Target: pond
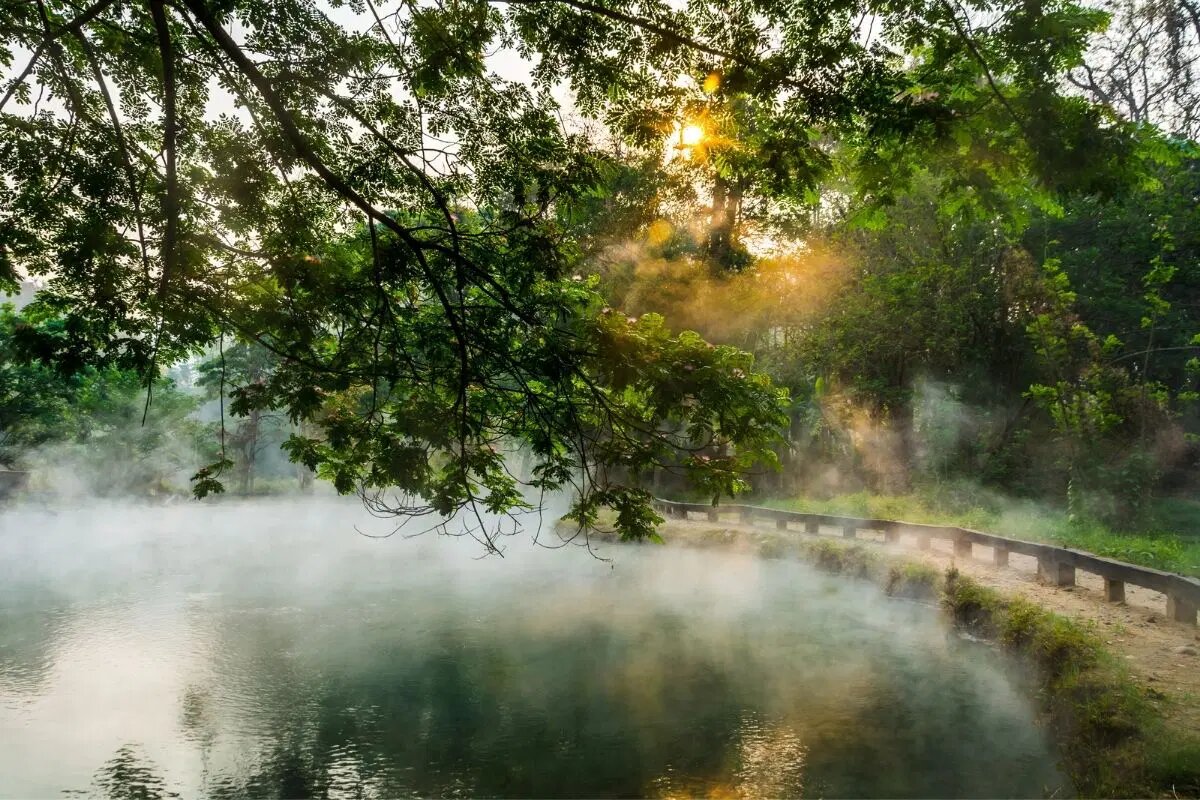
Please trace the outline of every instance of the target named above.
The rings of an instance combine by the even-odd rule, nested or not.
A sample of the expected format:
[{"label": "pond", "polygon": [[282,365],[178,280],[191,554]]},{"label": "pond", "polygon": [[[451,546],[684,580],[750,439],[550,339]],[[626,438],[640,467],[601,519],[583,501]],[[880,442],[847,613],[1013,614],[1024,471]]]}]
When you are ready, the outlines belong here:
[{"label": "pond", "polygon": [[1069,789],[1014,664],[990,648],[959,639],[931,607],[889,599],[867,584],[822,575],[801,563],[674,547],[606,546],[603,561],[576,546],[548,551],[526,535],[506,540],[506,558],[484,557],[470,539],[442,536],[372,539],[359,535],[387,530],[352,501],[310,500],[162,508],[103,506],[74,510],[8,509],[0,517],[0,796],[283,797],[503,796],[507,797],[762,796],[875,797],[1061,796]]}]

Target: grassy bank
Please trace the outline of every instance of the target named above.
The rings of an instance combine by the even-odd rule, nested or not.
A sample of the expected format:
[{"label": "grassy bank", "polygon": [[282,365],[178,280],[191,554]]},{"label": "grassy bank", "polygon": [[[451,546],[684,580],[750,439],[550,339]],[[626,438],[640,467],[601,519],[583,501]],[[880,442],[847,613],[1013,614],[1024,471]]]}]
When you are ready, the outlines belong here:
[{"label": "grassy bank", "polygon": [[1138,684],[1098,638],[1080,624],[1017,598],[1007,598],[951,569],[944,581],[943,601],[956,623],[1022,654],[1035,665],[1041,682],[1039,699],[1055,733],[1077,791],[1085,797],[1200,797],[1200,739],[1192,732],[1169,731],[1156,704],[1163,699]]},{"label": "grassy bank", "polygon": [[771,531],[732,530],[719,527],[696,526],[665,531],[668,541],[703,546],[751,548],[766,557],[799,557],[828,572],[872,580],[893,596],[940,602],[959,626],[1017,653],[1033,667],[1038,680],[1037,700],[1055,738],[1077,793],[1084,797],[1200,797],[1200,739],[1195,732],[1172,730],[1165,719],[1171,701],[1155,690],[1142,686],[1086,625],[1048,611],[1020,598],[1008,598],[952,570],[944,574],[932,566],[890,556],[864,545],[829,539],[782,537]]},{"label": "grassy bank", "polygon": [[1151,521],[1140,531],[1117,531],[1095,520],[1073,519],[1064,511],[1025,501],[1006,499],[982,491],[952,487],[940,487],[901,495],[879,495],[863,492],[820,499],[806,497],[746,501],[783,509],[960,526],[1023,539],[1058,544],[1137,564],[1200,577],[1200,539],[1194,536],[1200,529],[1200,504],[1177,500],[1161,501],[1150,516]]},{"label": "grassy bank", "polygon": [[[1008,598],[952,570],[943,575],[928,565],[886,558],[860,545],[818,540],[802,542],[796,551],[825,571],[875,579],[890,595],[927,599],[938,597],[958,625],[1021,655],[1034,666],[1039,682],[1038,700],[1064,757],[1064,765],[1080,797],[1200,797],[1200,739],[1194,733],[1168,730],[1158,704],[1166,701],[1158,693],[1141,687],[1117,658],[1083,625],[1018,598]],[[774,554],[768,546],[763,555]]]}]

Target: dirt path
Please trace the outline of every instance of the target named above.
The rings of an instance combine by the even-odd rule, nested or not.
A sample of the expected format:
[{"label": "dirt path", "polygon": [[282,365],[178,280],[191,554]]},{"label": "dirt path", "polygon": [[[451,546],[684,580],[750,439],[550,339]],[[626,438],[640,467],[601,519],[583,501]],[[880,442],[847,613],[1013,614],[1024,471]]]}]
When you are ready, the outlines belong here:
[{"label": "dirt path", "polygon": [[[1192,730],[1200,730],[1200,628],[1173,621],[1164,615],[1165,598],[1161,593],[1128,585],[1124,604],[1105,601],[1103,579],[1077,570],[1077,586],[1061,588],[1047,585],[1037,579],[1037,561],[1033,557],[1011,554],[1008,567],[994,566],[990,547],[975,546],[972,558],[955,557],[951,542],[934,540],[929,550],[922,550],[904,536],[899,543],[884,545],[882,535],[860,530],[856,542],[890,555],[927,563],[941,570],[953,566],[974,579],[1009,596],[1021,596],[1042,607],[1078,621],[1093,629],[1114,654],[1124,658],[1133,674],[1156,696],[1167,698],[1162,711],[1173,722]],[[794,530],[782,534],[764,527],[731,523],[670,520],[661,531],[668,541],[710,536],[714,530],[753,532],[758,540],[770,536],[806,536]],[[840,538],[840,530],[830,529],[822,534]]]}]

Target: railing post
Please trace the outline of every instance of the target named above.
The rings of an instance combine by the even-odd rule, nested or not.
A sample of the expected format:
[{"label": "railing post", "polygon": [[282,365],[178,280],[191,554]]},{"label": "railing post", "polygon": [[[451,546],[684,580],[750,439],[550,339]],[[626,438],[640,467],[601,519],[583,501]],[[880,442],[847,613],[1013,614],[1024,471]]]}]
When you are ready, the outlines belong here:
[{"label": "railing post", "polygon": [[1104,578],[1107,601],[1118,603],[1125,602],[1125,582],[1121,580],[1108,578]]},{"label": "railing post", "polygon": [[896,543],[899,538],[899,531],[893,526],[889,526],[884,529],[884,539],[885,543]]},{"label": "railing post", "polygon": [[995,566],[1008,566],[1009,562],[1009,551],[1004,547],[997,545],[993,545],[993,558]]},{"label": "railing post", "polygon": [[819,533],[819,524],[814,521],[805,521],[805,532],[809,534],[814,534],[814,535]]},{"label": "railing post", "polygon": [[741,523],[748,524],[752,522],[753,512],[750,508],[744,508],[739,509],[739,519]]},{"label": "railing post", "polygon": [[1038,556],[1038,576],[1055,586],[1070,586],[1075,585],[1075,566],[1060,562],[1051,555]]},{"label": "railing post", "polygon": [[713,522],[719,521],[718,509],[714,508],[709,508],[707,511],[707,517],[708,521]]},{"label": "railing post", "polygon": [[954,554],[959,557],[970,558],[973,553],[972,541],[964,536],[960,536],[954,540]]},{"label": "railing post", "polygon": [[918,546],[920,550],[927,550],[931,549],[931,537],[927,534],[918,534]]},{"label": "railing post", "polygon": [[776,529],[781,530],[787,530],[788,522],[786,518],[781,517],[776,519],[775,525]]},{"label": "railing post", "polygon": [[1037,563],[1037,574],[1040,579],[1052,582],[1055,564],[1051,558],[1047,556],[1039,555]]},{"label": "railing post", "polygon": [[1197,605],[1186,598],[1172,592],[1167,592],[1167,616],[1176,621],[1192,625],[1196,625],[1197,617]]},{"label": "railing post", "polygon": [[855,526],[851,525],[843,525],[843,538],[855,538],[856,534],[856,530]]}]

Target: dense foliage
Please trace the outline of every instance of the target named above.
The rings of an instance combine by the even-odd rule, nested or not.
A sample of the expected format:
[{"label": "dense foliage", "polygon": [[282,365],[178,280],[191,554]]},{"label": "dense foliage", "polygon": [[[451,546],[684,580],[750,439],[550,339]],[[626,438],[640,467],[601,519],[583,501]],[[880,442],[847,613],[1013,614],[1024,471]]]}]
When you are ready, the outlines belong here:
[{"label": "dense foliage", "polygon": [[174,492],[177,474],[194,467],[196,458],[212,449],[205,446],[204,426],[194,418],[199,398],[179,389],[172,380],[160,377],[153,383],[154,403],[147,408],[144,382],[137,372],[108,366],[61,371],[40,361],[29,361],[22,357],[29,347],[43,346],[67,335],[62,319],[38,319],[35,315],[17,316],[10,305],[0,305],[0,467],[12,463],[18,466],[44,468],[57,488],[99,495],[150,495]]},{"label": "dense foliage", "polygon": [[[221,490],[240,440],[240,485],[248,491],[262,414],[287,419],[289,456],[387,515],[474,513],[473,535],[495,548],[496,517],[527,505],[531,492],[573,490],[572,518],[586,528],[609,506],[624,537],[651,536],[649,475],[674,470],[711,498],[745,490],[751,469],[795,456],[805,435],[837,449],[837,403],[895,430],[899,476],[917,466],[918,382],[948,376],[1043,409],[1037,423],[1069,445],[1068,480],[1090,479],[1079,444],[1168,417],[1191,368],[1156,358],[1153,381],[1132,354],[1191,345],[1170,297],[1187,273],[1176,263],[1193,237],[1195,206],[1165,204],[1145,245],[1115,281],[1141,286],[1144,310],[1078,302],[1084,258],[1069,241],[1070,220],[1185,191],[1175,177],[1187,148],[1099,97],[1067,90],[1107,15],[1069,0],[1027,2],[700,0],[681,6],[653,0],[540,0],[315,4],[301,0],[98,0],[93,3],[0,1],[0,60],[9,70],[0,98],[0,282],[36,275],[47,283],[26,313],[60,327],[31,326],[6,358],[30,380],[70,381],[89,370],[137,371],[151,386],[165,366],[236,343],[203,378],[244,422],[230,438],[223,421],[216,458],[195,475],[198,495]],[[1093,308],[1150,320],[1133,335],[1084,318]],[[1012,484],[1020,479],[995,464],[1017,458],[1009,444],[989,449],[986,469]],[[497,75],[497,59],[519,64],[520,80]],[[738,297],[746,314],[727,324]],[[527,454],[520,473],[509,455]]]},{"label": "dense foliage", "polygon": [[1200,321],[1196,317],[1197,235],[1200,231],[1200,171],[1190,145],[1179,145],[1176,161],[1153,172],[1156,179],[1108,201],[1089,194],[1068,199],[1048,212],[1031,206],[1018,226],[1011,216],[962,208],[946,188],[947,175],[928,170],[865,228],[849,212],[812,226],[807,249],[762,259],[750,274],[716,276],[684,257],[662,258],[652,243],[632,273],[618,253],[610,269],[609,284],[633,308],[652,303],[712,338],[746,346],[794,398],[786,478],[776,487],[785,493],[903,492],[920,483],[965,479],[1021,496],[1069,502],[1071,511],[1124,525],[1141,524],[1153,495],[1195,488],[1198,423],[1196,411]]}]

